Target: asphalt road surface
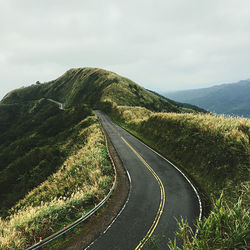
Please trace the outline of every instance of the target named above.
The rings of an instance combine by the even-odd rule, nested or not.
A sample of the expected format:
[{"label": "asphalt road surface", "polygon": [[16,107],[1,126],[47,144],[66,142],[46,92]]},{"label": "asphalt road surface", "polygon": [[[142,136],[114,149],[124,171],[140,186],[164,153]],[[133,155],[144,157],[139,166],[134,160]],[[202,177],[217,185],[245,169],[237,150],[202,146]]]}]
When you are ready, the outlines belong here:
[{"label": "asphalt road surface", "polygon": [[160,245],[160,249],[168,249],[168,243],[169,239],[173,239],[178,228],[176,220],[180,220],[181,217],[187,220],[190,226],[200,215],[200,202],[194,189],[183,175],[166,160],[126,131],[113,123],[109,117],[100,111],[95,111],[112,142],[125,168],[129,173],[131,180],[131,188],[127,203],[124,209],[109,228],[90,245],[87,249],[105,249],[109,250],[116,249],[152,249],[152,244]]}]

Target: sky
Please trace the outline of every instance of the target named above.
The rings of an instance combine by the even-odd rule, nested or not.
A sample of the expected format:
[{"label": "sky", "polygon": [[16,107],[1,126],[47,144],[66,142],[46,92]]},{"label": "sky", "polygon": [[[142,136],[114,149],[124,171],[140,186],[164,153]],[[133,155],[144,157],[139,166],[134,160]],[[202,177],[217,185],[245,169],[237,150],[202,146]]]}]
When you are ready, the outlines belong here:
[{"label": "sky", "polygon": [[250,78],[250,0],[99,0],[44,0],[40,1],[30,0],[0,0],[0,100],[8,92],[14,89],[33,84],[37,81],[46,82],[57,78],[70,68],[87,67],[98,67],[113,71],[132,80],[146,88],[160,92],[206,87],[218,84],[234,82]]}]

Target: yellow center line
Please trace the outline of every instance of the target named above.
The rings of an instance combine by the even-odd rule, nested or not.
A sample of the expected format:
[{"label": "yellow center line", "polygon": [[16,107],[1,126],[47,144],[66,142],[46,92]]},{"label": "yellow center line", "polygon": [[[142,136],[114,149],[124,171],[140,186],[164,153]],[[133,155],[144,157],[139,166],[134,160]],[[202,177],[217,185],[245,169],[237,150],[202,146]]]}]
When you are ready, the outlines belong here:
[{"label": "yellow center line", "polygon": [[159,222],[161,215],[162,215],[165,203],[165,190],[161,180],[157,174],[155,172],[149,165],[134,148],[122,137],[121,138],[135,154],[148,169],[153,175],[157,181],[160,187],[161,195],[161,199],[158,211],[154,220],[153,223],[145,236],[140,242],[135,249],[136,250],[142,249],[146,242],[151,236],[155,230]]}]

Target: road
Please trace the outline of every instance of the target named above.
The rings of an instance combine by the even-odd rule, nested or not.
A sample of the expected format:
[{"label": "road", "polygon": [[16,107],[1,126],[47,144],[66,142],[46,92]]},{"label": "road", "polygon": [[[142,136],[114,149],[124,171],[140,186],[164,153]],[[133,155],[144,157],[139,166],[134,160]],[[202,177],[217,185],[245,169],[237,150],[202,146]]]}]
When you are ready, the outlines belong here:
[{"label": "road", "polygon": [[198,197],[194,189],[183,175],[165,159],[137,139],[126,131],[115,124],[111,120],[108,116],[99,111],[95,111],[112,142],[125,168],[129,173],[131,180],[131,188],[127,203],[124,209],[109,228],[88,247],[88,249],[130,249],[151,249],[149,245],[155,242],[160,245],[160,249],[168,249],[168,243],[169,239],[173,239],[178,228],[176,220],[178,220],[182,217],[187,220],[190,226],[200,215],[201,209]]},{"label": "road", "polygon": [[59,109],[64,110],[64,105],[65,107],[64,103],[61,103],[52,99],[46,99],[49,101],[55,103],[59,105]]}]

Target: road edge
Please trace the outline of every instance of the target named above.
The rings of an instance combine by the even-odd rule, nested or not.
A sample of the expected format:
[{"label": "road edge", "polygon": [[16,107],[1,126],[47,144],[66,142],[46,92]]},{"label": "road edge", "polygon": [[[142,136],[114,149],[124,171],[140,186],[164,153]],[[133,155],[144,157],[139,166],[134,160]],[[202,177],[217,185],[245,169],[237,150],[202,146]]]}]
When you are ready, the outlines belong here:
[{"label": "road edge", "polygon": [[67,238],[71,239],[65,244],[60,246],[58,249],[65,250],[69,250],[86,249],[92,244],[103,234],[109,229],[124,209],[129,199],[131,187],[131,182],[130,175],[124,167],[121,160],[110,139],[103,127],[99,119],[98,119],[107,143],[107,150],[110,154],[111,159],[114,163],[116,167],[117,175],[117,184],[112,195],[112,197],[107,203],[98,213],[87,220],[82,229],[80,229],[81,232],[74,236],[74,231],[68,233]]}]

